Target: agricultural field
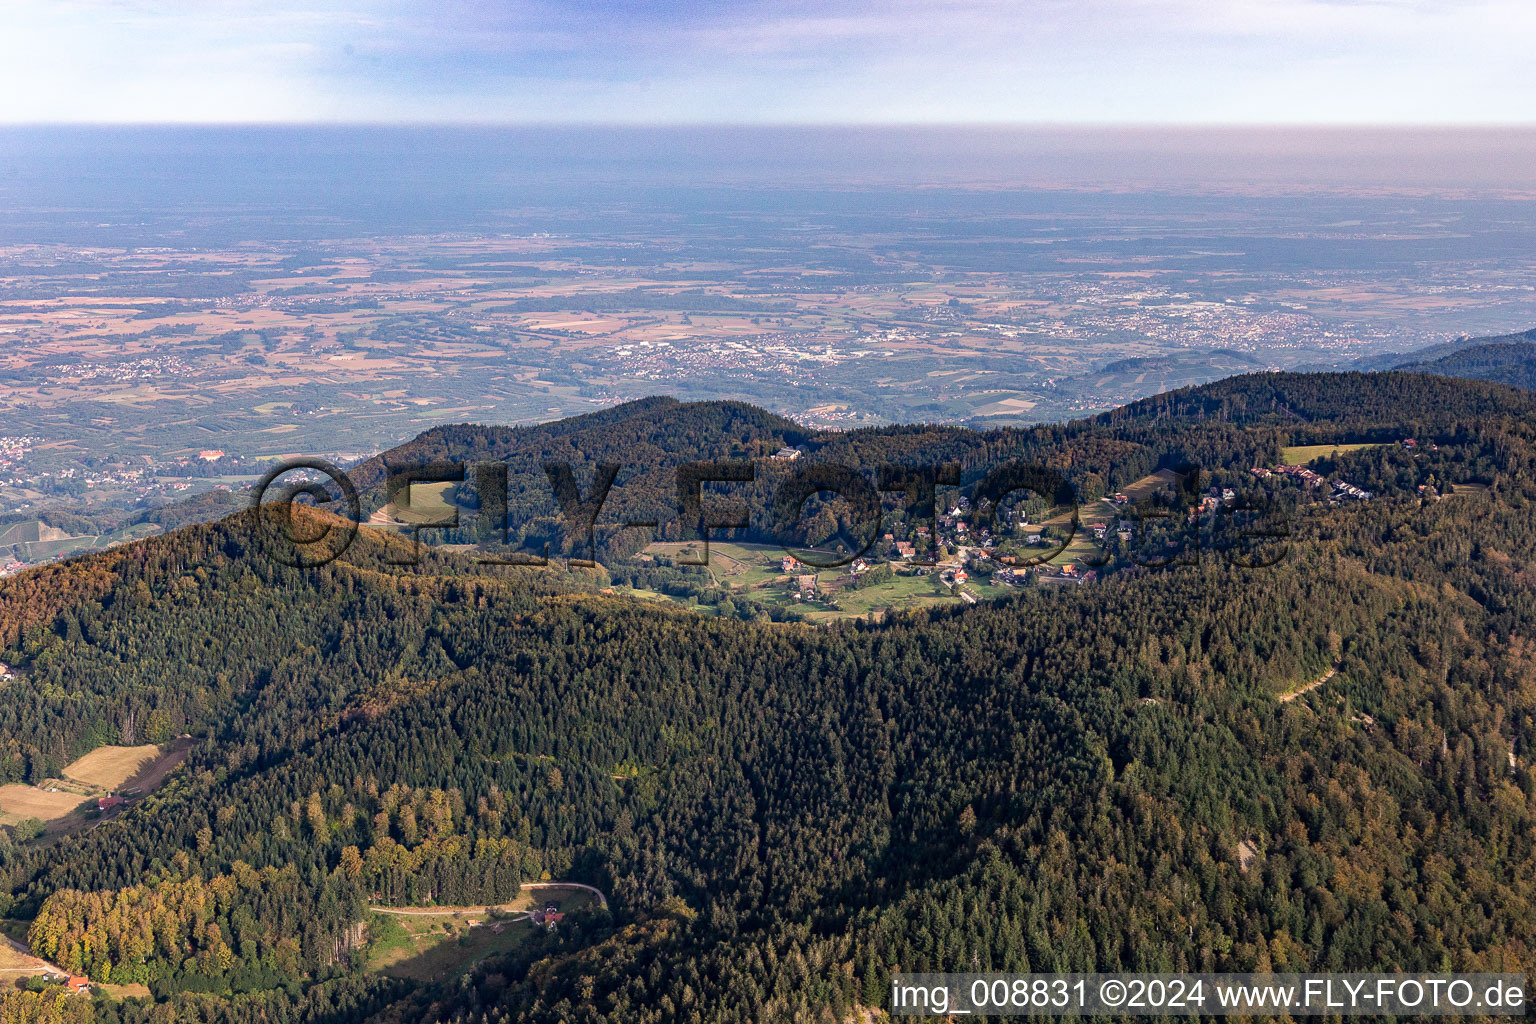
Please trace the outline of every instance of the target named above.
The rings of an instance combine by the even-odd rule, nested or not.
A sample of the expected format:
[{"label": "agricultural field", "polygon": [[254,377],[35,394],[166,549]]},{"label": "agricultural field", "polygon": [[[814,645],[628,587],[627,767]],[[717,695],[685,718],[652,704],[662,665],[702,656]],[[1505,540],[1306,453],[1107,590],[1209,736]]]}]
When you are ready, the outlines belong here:
[{"label": "agricultural field", "polygon": [[1281,457],[1283,465],[1300,466],[1318,459],[1380,446],[1380,443],[1339,443],[1329,444],[1281,447]]},{"label": "agricultural field", "polygon": [[0,787],[0,825],[15,825],[25,820],[34,818],[46,822],[56,821],[65,817],[90,799],[89,793],[68,791],[55,787],[44,788],[18,784],[8,784]]},{"label": "agricultural field", "polygon": [[[8,548],[23,562],[32,562],[84,552],[144,538],[160,532],[158,527],[148,524],[139,524],[102,534],[72,534],[37,521],[16,524],[0,532],[0,555]],[[0,487],[0,501],[5,499],[6,489]],[[22,496],[13,492],[9,497],[16,498]]]},{"label": "agricultural field", "polygon": [[147,792],[157,787],[168,773],[185,757],[190,742],[179,741],[165,747],[146,745],[131,747],[106,745],[88,753],[65,768],[59,778],[45,780],[39,785],[8,784],[0,787],[0,825],[14,825],[33,818],[46,823],[50,837],[83,828],[95,813],[93,801],[130,785]]},{"label": "agricultural field", "polygon": [[87,754],[65,768],[63,774],[68,779],[81,782],[93,787],[109,791],[117,789],[133,777],[145,766],[161,754],[161,747],[152,744],[131,747],[113,746],[103,746]]},{"label": "agricultural field", "polygon": [[[439,523],[451,521],[457,508],[449,494],[450,490],[458,485],[453,481],[423,481],[411,483],[401,505],[387,505],[373,514],[369,521],[369,525],[388,528],[399,528],[404,526]],[[402,507],[407,500],[410,507]]]}]

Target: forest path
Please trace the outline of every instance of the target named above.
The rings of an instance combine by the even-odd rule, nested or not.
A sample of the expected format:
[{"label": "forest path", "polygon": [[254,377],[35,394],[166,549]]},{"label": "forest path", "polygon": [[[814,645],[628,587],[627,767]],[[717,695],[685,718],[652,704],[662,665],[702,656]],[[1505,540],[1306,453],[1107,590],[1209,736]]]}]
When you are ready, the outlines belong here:
[{"label": "forest path", "polygon": [[1336,675],[1340,667],[1340,663],[1337,663],[1317,679],[1305,684],[1279,696],[1279,701],[1283,703],[1292,701],[1305,694],[1322,686]]}]

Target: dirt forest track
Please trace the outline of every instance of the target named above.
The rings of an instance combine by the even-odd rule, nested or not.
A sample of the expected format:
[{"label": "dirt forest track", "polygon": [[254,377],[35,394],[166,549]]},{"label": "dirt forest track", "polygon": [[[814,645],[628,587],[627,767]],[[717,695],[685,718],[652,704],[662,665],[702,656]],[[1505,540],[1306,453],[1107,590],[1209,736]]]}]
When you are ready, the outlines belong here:
[{"label": "dirt forest track", "polygon": [[1279,696],[1278,700],[1283,703],[1292,701],[1311,691],[1320,687],[1333,678],[1339,670],[1339,666],[1335,665],[1329,669],[1317,679]]}]

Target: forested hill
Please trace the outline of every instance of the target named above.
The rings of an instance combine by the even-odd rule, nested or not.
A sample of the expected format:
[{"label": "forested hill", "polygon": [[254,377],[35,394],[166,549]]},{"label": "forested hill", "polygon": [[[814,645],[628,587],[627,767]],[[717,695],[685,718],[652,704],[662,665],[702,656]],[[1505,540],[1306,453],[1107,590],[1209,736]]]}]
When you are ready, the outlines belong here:
[{"label": "forested hill", "polygon": [[1354,373],[1271,373],[1246,375],[1142,399],[1074,426],[1078,430],[1111,427],[1123,432],[1155,423],[1182,429],[1214,420],[1243,427],[1276,427],[1300,443],[1307,436],[1357,428],[1385,438],[1430,434],[1459,422],[1526,420],[1536,408],[1536,396],[1505,385],[1404,372]]},{"label": "forested hill", "polygon": [[1519,340],[1463,347],[1452,353],[1429,361],[1404,363],[1400,369],[1416,372],[1493,381],[1527,389],[1536,389],[1536,340]]},{"label": "forested hill", "polygon": [[[191,733],[189,759],[161,790],[99,828],[32,842],[0,837],[0,916],[17,921],[36,951],[72,971],[149,986],[153,999],[117,1003],[0,993],[0,1019],[158,1024],[165,1021],[294,1024],[840,1022],[884,1001],[892,971],[1532,970],[1536,938],[1536,645],[1536,410],[1527,394],[1495,385],[1394,374],[1240,377],[1069,426],[983,434],[916,427],[828,436],[749,431],[769,422],[743,406],[714,418],[750,434],[700,434],[714,452],[798,437],[809,458],[963,457],[972,480],[992,460],[1035,455],[1079,480],[1196,455],[1234,487],[1280,446],[1413,427],[1424,451],[1393,444],[1329,458],[1378,491],[1370,502],[1294,504],[1287,559],[1256,571],[1207,555],[1159,570],[1127,569],[1081,587],[1026,587],[1002,602],[816,628],[697,615],[605,593],[610,568],[508,569],[443,551],[401,566],[401,542],[365,529],[344,557],[317,570],[285,567],[257,540],[250,513],[0,582],[0,658],[20,671],[0,692],[0,772],[15,785],[37,782],[95,743]],[[597,885],[610,902],[438,985],[386,981],[369,970],[368,905],[499,903],[541,877]],[[1479,485],[1437,501],[1417,489],[1428,482]]]},{"label": "forested hill", "polygon": [[[1493,336],[1465,337],[1407,352],[1385,353],[1356,361],[1353,368],[1365,371],[1376,371],[1425,366],[1467,350],[1492,346],[1536,342],[1536,327],[1526,331]],[[1455,377],[1461,374],[1447,374]]]},{"label": "forested hill", "polygon": [[349,473],[361,490],[382,486],[394,467],[449,462],[529,460],[587,462],[636,462],[674,466],[680,461],[750,457],[768,454],[784,446],[802,443],[809,432],[791,421],[742,402],[681,402],[669,397],[653,397],[618,405],[601,411],[529,427],[508,427],[467,424],[439,426],[358,466]]},{"label": "forested hill", "polygon": [[[350,473],[362,492],[362,514],[371,514],[387,502],[386,477],[407,467],[452,467],[464,477],[447,495],[464,513],[457,529],[434,531],[441,541],[575,554],[587,534],[568,529],[543,466],[568,462],[581,494],[587,497],[598,463],[621,465],[594,533],[598,554],[616,557],[631,554],[654,539],[681,540],[687,528],[679,521],[677,467],[690,462],[742,461],[755,463],[754,480],[731,484],[731,493],[755,513],[742,538],[763,541],[816,539],[809,531],[819,506],[813,500],[799,525],[772,518],[773,499],[786,476],[816,462],[851,467],[874,479],[880,466],[957,466],[966,487],[1009,460],[1047,465],[1063,474],[1084,502],[1115,491],[1160,468],[1194,464],[1209,470],[1243,472],[1252,466],[1275,464],[1283,446],[1455,436],[1484,421],[1523,435],[1536,407],[1536,395],[1504,386],[1409,374],[1320,374],[1262,373],[1163,394],[1093,418],[1066,423],[986,430],[919,424],[829,432],[811,431],[754,407],[738,403],[683,403],[653,398],[533,429],[445,425],[383,454]],[[476,469],[490,461],[505,466],[509,514],[505,526],[475,513],[480,498]],[[779,462],[767,457],[785,445],[799,449],[804,461]],[[623,522],[656,520],[656,528],[624,527]]]}]

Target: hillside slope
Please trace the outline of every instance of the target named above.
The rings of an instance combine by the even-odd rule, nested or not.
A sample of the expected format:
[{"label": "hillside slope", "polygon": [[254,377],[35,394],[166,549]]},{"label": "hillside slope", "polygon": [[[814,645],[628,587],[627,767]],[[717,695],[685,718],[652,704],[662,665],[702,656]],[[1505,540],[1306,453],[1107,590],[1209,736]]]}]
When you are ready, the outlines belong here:
[{"label": "hillside slope", "polygon": [[1465,337],[1407,352],[1385,353],[1359,360],[1355,363],[1353,368],[1364,371],[1377,371],[1407,368],[1414,365],[1428,364],[1454,356],[1466,350],[1490,346],[1536,342],[1536,327],[1526,331],[1494,336]]},{"label": "hillside slope", "polygon": [[[128,713],[147,728],[199,737],[183,771],[116,822],[48,845],[0,843],[0,915],[27,919],[34,947],[73,971],[148,984],[165,1007],[127,1005],[109,1020],[352,1021],[835,1021],[883,1000],[891,970],[1529,970],[1536,943],[1536,787],[1529,756],[1536,705],[1535,593],[1536,397],[1493,385],[1401,374],[1257,375],[1186,391],[1071,427],[982,433],[911,428],[802,439],[812,458],[964,454],[973,480],[992,459],[1038,454],[1082,480],[1126,456],[1142,465],[1199,454],[1217,480],[1241,481],[1257,454],[1300,437],[1413,427],[1435,454],[1387,446],[1347,457],[1350,475],[1380,492],[1370,503],[1295,505],[1289,558],[1261,572],[1211,557],[1158,572],[1131,568],[1075,589],[1026,588],[997,604],[819,629],[706,618],[604,594],[604,569],[505,569],[442,551],[397,566],[402,541],[366,529],[343,558],[320,569],[291,569],[267,557],[247,513],[0,583],[0,658],[26,669],[0,704],[0,770],[23,782],[93,744],[118,741]],[[384,981],[363,970],[366,905],[499,904],[541,876],[588,882],[610,901],[441,987]],[[1487,493],[1423,502],[1416,485],[1474,479]],[[696,439],[715,452],[763,441],[730,430]],[[749,411],[719,410],[709,424],[758,423]]]},{"label": "hillside slope", "polygon": [[1487,380],[1527,389],[1536,389],[1536,340],[1500,342],[1468,346],[1435,359],[1401,364],[1398,369],[1413,372],[1437,374],[1454,377]]}]

